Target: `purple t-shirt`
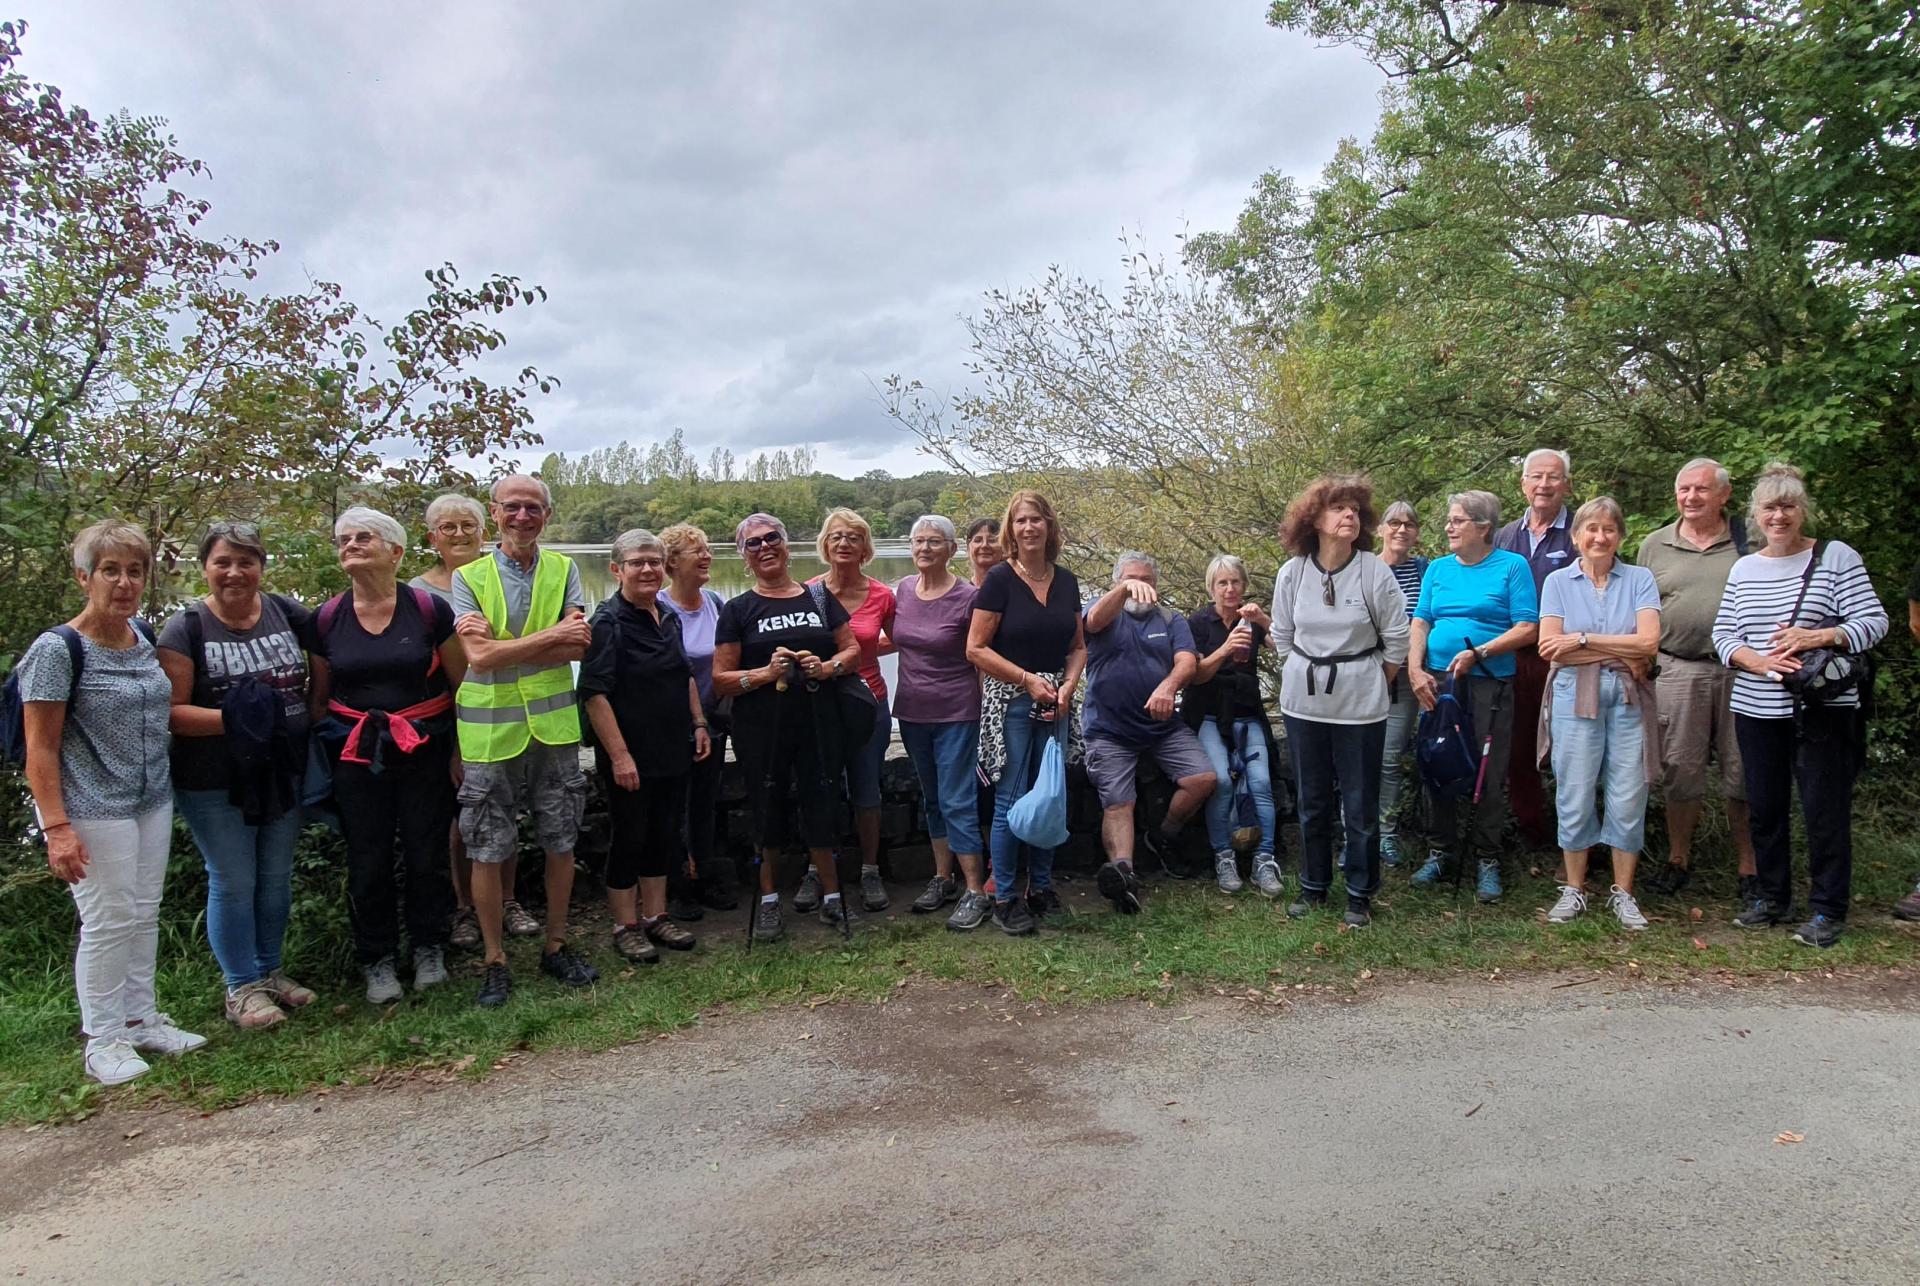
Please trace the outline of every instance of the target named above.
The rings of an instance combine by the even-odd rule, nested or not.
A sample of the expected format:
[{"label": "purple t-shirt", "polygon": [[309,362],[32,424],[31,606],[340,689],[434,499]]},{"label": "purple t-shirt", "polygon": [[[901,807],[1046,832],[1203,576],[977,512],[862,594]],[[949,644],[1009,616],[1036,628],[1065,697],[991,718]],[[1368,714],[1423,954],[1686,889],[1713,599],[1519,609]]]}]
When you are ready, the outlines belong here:
[{"label": "purple t-shirt", "polygon": [[658,595],[657,603],[671,609],[680,617],[682,646],[694,672],[694,676],[705,713],[711,718],[717,703],[712,677],[712,662],[715,632],[723,600],[715,591],[703,587],[700,592],[702,600],[700,610],[690,611],[674,601],[670,593],[663,591]]},{"label": "purple t-shirt", "polygon": [[906,721],[932,723],[974,721],[980,716],[980,691],[977,670],[966,660],[965,651],[977,589],[959,578],[947,593],[929,602],[919,599],[917,573],[903,578],[895,589],[896,608],[891,635],[898,654],[898,687],[893,706],[894,717]]}]

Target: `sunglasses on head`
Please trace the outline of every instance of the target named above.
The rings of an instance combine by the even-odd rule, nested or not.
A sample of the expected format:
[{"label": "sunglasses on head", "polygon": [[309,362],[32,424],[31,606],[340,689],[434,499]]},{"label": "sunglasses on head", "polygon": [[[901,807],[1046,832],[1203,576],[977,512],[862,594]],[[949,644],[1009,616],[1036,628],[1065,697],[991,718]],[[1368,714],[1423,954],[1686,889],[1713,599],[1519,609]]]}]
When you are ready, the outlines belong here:
[{"label": "sunglasses on head", "polygon": [[241,522],[219,521],[208,525],[208,536],[215,539],[231,537],[250,544],[258,544],[260,540],[260,532],[257,524],[250,522]]},{"label": "sunglasses on head", "polygon": [[742,543],[743,548],[750,552],[758,551],[764,547],[778,547],[784,543],[784,537],[777,531],[769,531],[759,536],[746,538]]}]

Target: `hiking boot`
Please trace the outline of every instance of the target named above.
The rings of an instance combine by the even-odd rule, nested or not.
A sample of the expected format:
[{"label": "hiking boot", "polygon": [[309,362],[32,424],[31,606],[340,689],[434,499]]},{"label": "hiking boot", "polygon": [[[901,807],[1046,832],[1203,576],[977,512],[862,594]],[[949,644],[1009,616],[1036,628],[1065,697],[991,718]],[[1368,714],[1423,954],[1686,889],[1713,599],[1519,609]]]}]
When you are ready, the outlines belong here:
[{"label": "hiking boot", "polygon": [[1005,902],[996,902],[992,917],[995,924],[1001,931],[1011,936],[1024,936],[1036,933],[1038,927],[1025,905],[1024,900],[1017,897]]},{"label": "hiking boot", "polygon": [[169,1015],[163,1012],[156,1012],[138,1025],[130,1025],[127,1030],[128,1038],[136,1051],[160,1054],[175,1057],[199,1048],[207,1044],[206,1037],[185,1031],[177,1026]]},{"label": "hiking boot", "polygon": [[369,1004],[380,1005],[399,1000],[403,994],[403,988],[398,978],[393,957],[388,955],[371,964],[362,966],[366,982],[365,997]]},{"label": "hiking boot", "polygon": [[612,944],[617,954],[633,964],[658,964],[659,954],[642,924],[635,922],[617,926],[612,935]]},{"label": "hiking boot", "polygon": [[666,913],[669,918],[676,921],[696,922],[704,919],[705,909],[700,902],[691,892],[683,892],[670,897]]},{"label": "hiking boot", "polygon": [[891,903],[878,867],[863,867],[860,874],[860,891],[864,908],[870,912],[879,912],[887,909]]},{"label": "hiking boot", "polygon": [[1325,907],[1328,899],[1326,891],[1314,891],[1303,888],[1294,902],[1288,906],[1287,913],[1290,918],[1301,918]]},{"label": "hiking boot", "polygon": [[1351,930],[1371,926],[1370,898],[1348,895],[1347,906],[1343,916],[1343,923]]},{"label": "hiking boot", "polygon": [[1139,882],[1131,864],[1107,861],[1097,870],[1096,883],[1100,894],[1111,902],[1119,914],[1131,915],[1140,913]]},{"label": "hiking boot", "polygon": [[1563,924],[1571,922],[1587,910],[1588,903],[1584,890],[1568,885],[1561,885],[1559,898],[1547,914],[1547,922],[1554,924]]},{"label": "hiking boot", "polygon": [[503,906],[503,928],[507,935],[517,937],[528,937],[535,936],[543,932],[543,925],[536,919],[516,900],[507,900]]},{"label": "hiking boot", "polygon": [[493,963],[485,965],[481,987],[475,997],[475,1004],[480,1007],[492,1008],[502,1006],[510,996],[512,985],[510,971],[505,963]]},{"label": "hiking boot", "polygon": [[88,1041],[83,1063],[86,1074],[100,1084],[109,1086],[122,1084],[137,1078],[150,1070],[150,1065],[142,1058],[128,1039],[118,1036],[111,1039],[95,1038]]},{"label": "hiking boot", "polygon": [[457,910],[451,922],[448,941],[451,946],[464,950],[475,949],[481,945],[482,937],[474,910],[469,907]]},{"label": "hiking boot", "polygon": [[564,985],[577,988],[587,986],[597,981],[598,974],[595,968],[563,945],[551,952],[543,952],[540,959],[540,970]]},{"label": "hiking boot", "polygon": [[793,908],[797,914],[809,914],[819,909],[824,893],[823,887],[817,872],[811,865],[805,872],[802,880],[792,899]]},{"label": "hiking boot", "polygon": [[286,1021],[287,1015],[277,1003],[265,980],[260,980],[229,992],[225,998],[224,1011],[228,1021],[245,1030],[258,1030]]},{"label": "hiking boot", "polygon": [[1215,853],[1215,869],[1217,884],[1221,891],[1230,894],[1241,892],[1244,886],[1239,873],[1237,858],[1231,850],[1220,850]]},{"label": "hiking boot", "polygon": [[1478,875],[1476,883],[1476,896],[1481,903],[1490,903],[1502,897],[1504,891],[1501,878],[1499,863],[1492,859],[1481,859],[1478,865]]},{"label": "hiking boot", "polygon": [[1415,887],[1432,888],[1442,880],[1453,859],[1450,854],[1439,848],[1431,848],[1424,862],[1412,875],[1410,881]]},{"label": "hiking boot", "polygon": [[1793,941],[1812,947],[1823,949],[1831,948],[1837,944],[1844,929],[1844,922],[1824,914],[1815,914],[1791,935]]},{"label": "hiking boot", "polygon": [[1687,866],[1670,862],[1644,883],[1655,893],[1669,897],[1676,895],[1690,884],[1691,872]]},{"label": "hiking boot", "polygon": [[1894,918],[1906,921],[1920,921],[1920,886],[1897,901],[1892,908]]},{"label": "hiking boot", "polygon": [[443,948],[436,946],[415,948],[413,955],[414,968],[413,985],[416,992],[447,982],[449,976],[445,966]]},{"label": "hiking boot", "polygon": [[924,914],[936,912],[959,896],[959,887],[956,881],[949,877],[935,876],[929,882],[922,894],[912,902],[910,909],[915,914]]},{"label": "hiking boot", "polygon": [[1732,919],[1734,926],[1746,929],[1754,929],[1770,927],[1779,923],[1787,917],[1788,908],[1772,902],[1763,897],[1756,896],[1749,904],[1747,909]]},{"label": "hiking boot", "polygon": [[1058,920],[1069,913],[1056,889],[1048,888],[1043,890],[1031,890],[1025,900],[1028,912],[1033,916],[1037,925],[1043,926],[1049,920]]},{"label": "hiking boot", "polygon": [[1139,831],[1137,846],[1156,862],[1162,872],[1170,878],[1183,880],[1191,878],[1191,873],[1174,851],[1177,841],[1156,828],[1149,827]]},{"label": "hiking boot", "polygon": [[784,919],[780,902],[776,899],[763,899],[759,902],[754,915],[754,921],[751,935],[754,940],[770,942],[780,938],[784,930]]},{"label": "hiking boot", "polygon": [[317,999],[317,994],[312,990],[294,981],[282,969],[275,969],[261,980],[272,999],[282,1008],[291,1009],[304,1007]]},{"label": "hiking boot", "polygon": [[848,904],[845,896],[833,896],[823,898],[818,914],[819,919],[822,924],[834,929],[848,929],[860,923],[860,917]]},{"label": "hiking boot", "polygon": [[1269,899],[1278,898],[1284,891],[1284,880],[1277,862],[1271,855],[1257,860],[1252,876],[1255,887],[1260,894]]},{"label": "hiking boot", "polygon": [[987,919],[993,908],[992,899],[984,894],[969,892],[962,893],[952,914],[946,922],[946,928],[951,931],[966,932],[976,929]]},{"label": "hiking boot", "polygon": [[1398,843],[1397,835],[1393,833],[1385,833],[1380,836],[1380,854],[1382,865],[1386,867],[1398,867],[1402,861],[1402,856]]},{"label": "hiking boot", "polygon": [[1648,926],[1648,920],[1640,910],[1632,893],[1615,884],[1609,891],[1608,905],[1623,928],[1635,932],[1645,930]]},{"label": "hiking boot", "polygon": [[690,951],[696,946],[696,936],[675,922],[669,915],[649,921],[644,928],[645,936],[652,942],[667,949],[677,951]]}]

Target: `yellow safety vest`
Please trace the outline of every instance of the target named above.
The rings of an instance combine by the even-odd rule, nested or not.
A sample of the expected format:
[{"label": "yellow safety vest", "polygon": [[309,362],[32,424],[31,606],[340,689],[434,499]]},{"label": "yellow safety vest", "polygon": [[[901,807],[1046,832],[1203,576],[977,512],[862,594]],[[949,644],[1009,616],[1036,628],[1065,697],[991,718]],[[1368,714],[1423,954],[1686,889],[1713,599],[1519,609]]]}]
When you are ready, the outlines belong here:
[{"label": "yellow safety vest", "polygon": [[[571,664],[548,666],[508,665],[489,672],[470,668],[456,695],[458,741],[463,761],[485,763],[508,761],[524,751],[532,738],[549,745],[576,745],[582,738]],[[565,555],[542,549],[539,555],[528,614],[518,637],[524,637],[558,623],[572,563]],[[493,550],[454,571],[465,580],[497,640],[510,638],[504,588]]]}]

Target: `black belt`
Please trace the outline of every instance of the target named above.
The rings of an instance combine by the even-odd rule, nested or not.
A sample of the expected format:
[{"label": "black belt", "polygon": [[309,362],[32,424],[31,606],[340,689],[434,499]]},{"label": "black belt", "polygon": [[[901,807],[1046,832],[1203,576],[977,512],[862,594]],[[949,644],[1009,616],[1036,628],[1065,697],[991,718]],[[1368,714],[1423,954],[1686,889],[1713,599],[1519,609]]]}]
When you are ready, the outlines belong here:
[{"label": "black belt", "polygon": [[1660,648],[1660,654],[1672,657],[1674,659],[1689,662],[1709,662],[1719,663],[1719,659],[1716,653],[1710,653],[1694,656],[1690,656]]}]

